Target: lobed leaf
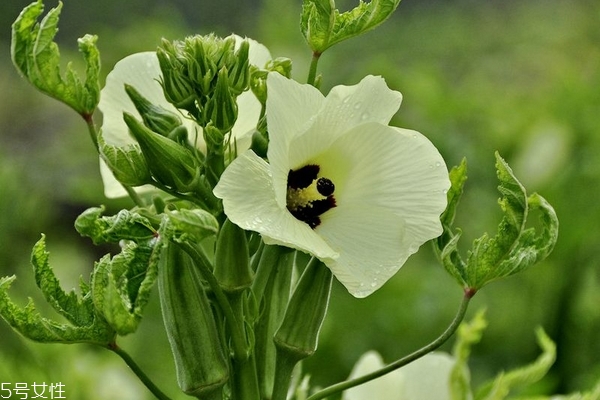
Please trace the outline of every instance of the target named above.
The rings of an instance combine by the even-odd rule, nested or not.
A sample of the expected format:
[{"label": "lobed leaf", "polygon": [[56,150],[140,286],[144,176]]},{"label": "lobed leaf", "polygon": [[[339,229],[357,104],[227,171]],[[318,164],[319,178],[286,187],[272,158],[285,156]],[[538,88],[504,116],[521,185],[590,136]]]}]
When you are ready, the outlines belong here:
[{"label": "lobed leaf", "polygon": [[[76,326],[85,326],[93,324],[95,317],[92,301],[90,296],[86,292],[82,293],[82,298],[80,299],[75,290],[67,293],[61,288],[60,283],[54,273],[49,264],[49,253],[46,249],[45,238],[43,234],[42,237],[34,246],[32,251],[31,262],[33,266],[36,283],[42,292],[47,302],[60,314]],[[82,286],[82,292],[86,289]]]},{"label": "lobed leaf", "polygon": [[[466,164],[462,164],[451,172],[452,187],[448,196],[449,203],[446,212],[442,215],[443,233],[435,242],[436,251],[446,269],[465,287],[476,291],[495,279],[508,276],[524,270],[547,257],[554,247],[558,236],[558,220],[553,208],[544,198],[535,193],[528,197],[525,189],[517,179],[508,164],[496,153],[496,163],[497,173],[500,184],[498,188],[502,196],[499,203],[504,215],[499,225],[497,234],[492,238],[486,233],[474,241],[465,263],[460,255],[457,248],[461,230],[452,231],[452,227],[456,206],[460,197],[466,176]],[[531,210],[540,214],[541,229],[533,227],[527,228],[528,220]]]},{"label": "lobed leaf", "polygon": [[333,45],[342,41],[361,34],[373,29],[390,17],[399,4],[401,0],[373,0],[367,3],[359,0],[359,5],[352,10],[342,13],[336,9],[334,0],[304,0],[302,9],[301,22],[301,30],[313,51],[320,54]]},{"label": "lobed leaf", "polygon": [[43,0],[39,0],[24,8],[12,26],[11,57],[16,68],[31,84],[44,93],[66,104],[84,117],[90,116],[96,108],[100,97],[100,85],[99,81],[100,63],[99,51],[96,46],[97,37],[92,35],[86,35],[78,40],[78,47],[86,63],[86,77],[83,82],[68,63],[64,77],[61,73],[59,46],[53,41],[58,29],[58,23],[62,6],[61,2],[54,8],[38,23],[38,19],[44,10]]},{"label": "lobed leaf", "polygon": [[138,244],[131,242],[125,245],[120,253],[111,259],[109,255],[104,256],[96,265],[91,280],[91,290],[94,304],[99,313],[103,316],[111,327],[120,335],[132,333],[136,330],[141,320],[144,309],[149,299],[150,294],[158,273],[158,263],[162,246],[158,239],[152,239]]},{"label": "lobed leaf", "polygon": [[93,207],[84,211],[75,221],[75,228],[82,236],[86,236],[91,238],[94,244],[117,243],[121,240],[134,240],[132,241],[146,240],[155,236],[155,230],[150,221],[145,217],[137,213],[126,210],[122,210],[113,216],[102,216],[105,210],[105,207]]},{"label": "lobed leaf", "polygon": [[31,298],[24,308],[17,306],[9,297],[7,292],[16,276],[0,278],[0,314],[12,328],[25,337],[38,342],[47,343],[91,343],[106,346],[114,339],[114,332],[90,305],[89,289],[85,283],[81,283],[82,299],[78,298],[74,292],[67,294],[63,291],[47,263],[48,254],[45,250],[43,237],[34,248],[34,254],[36,274],[36,280],[46,299],[59,313],[67,318],[73,324],[60,323],[39,315]]}]

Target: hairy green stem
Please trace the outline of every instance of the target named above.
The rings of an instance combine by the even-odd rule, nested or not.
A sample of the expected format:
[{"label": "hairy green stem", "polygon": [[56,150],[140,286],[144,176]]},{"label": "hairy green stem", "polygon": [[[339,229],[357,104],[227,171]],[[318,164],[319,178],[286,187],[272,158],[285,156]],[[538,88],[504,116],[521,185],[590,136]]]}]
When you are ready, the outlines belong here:
[{"label": "hairy green stem", "polygon": [[387,374],[412,362],[438,348],[448,340],[455,332],[464,318],[470,301],[475,292],[471,290],[467,289],[464,293],[463,299],[453,320],[446,330],[436,339],[429,344],[418,350],[376,371],[360,377],[335,384],[324,389],[308,397],[307,400],[316,400],[323,399],[334,394],[362,384]]},{"label": "hairy green stem", "polygon": [[313,54],[310,66],[309,73],[307,80],[307,83],[313,86],[315,86],[315,82],[317,74],[317,68],[321,53],[317,52],[313,52]]},{"label": "hairy green stem", "polygon": [[94,145],[95,149],[99,152],[98,133],[96,126],[93,119],[93,115],[91,114],[81,114],[86,123],[90,137]]},{"label": "hairy green stem", "polygon": [[129,367],[146,387],[150,390],[155,397],[160,400],[170,400],[170,398],[161,391],[150,379],[141,369],[129,354],[124,350],[117,345],[115,341],[114,343],[109,344],[107,348],[118,355]]}]

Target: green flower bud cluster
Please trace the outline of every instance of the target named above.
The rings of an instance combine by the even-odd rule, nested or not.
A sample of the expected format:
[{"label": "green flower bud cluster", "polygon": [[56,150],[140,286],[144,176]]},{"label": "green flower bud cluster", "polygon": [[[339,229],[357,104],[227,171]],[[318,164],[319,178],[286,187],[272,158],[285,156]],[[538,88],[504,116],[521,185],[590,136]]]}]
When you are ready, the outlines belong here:
[{"label": "green flower bud cluster", "polygon": [[200,125],[204,127],[211,123],[223,132],[229,131],[237,117],[237,108],[235,100],[239,94],[248,89],[250,77],[248,56],[249,52],[249,43],[244,39],[237,47],[235,35],[223,39],[211,34],[204,36],[197,35],[189,37],[182,41],[163,41],[157,52],[162,74],[161,83],[167,100],[179,108],[186,110]]}]

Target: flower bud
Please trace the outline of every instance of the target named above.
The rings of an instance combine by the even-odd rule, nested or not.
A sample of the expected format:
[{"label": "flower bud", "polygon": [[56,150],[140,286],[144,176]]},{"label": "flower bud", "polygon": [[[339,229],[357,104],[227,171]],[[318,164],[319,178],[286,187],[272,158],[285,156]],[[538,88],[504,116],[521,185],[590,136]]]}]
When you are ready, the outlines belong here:
[{"label": "flower bud", "polygon": [[139,144],[153,177],[160,183],[170,188],[183,193],[193,191],[197,183],[198,178],[200,174],[200,167],[198,162],[191,151],[184,147],[176,143],[172,140],[150,130],[130,114],[124,112],[124,119],[132,134]]},{"label": "flower bud", "polygon": [[166,99],[176,107],[189,111],[194,115],[198,114],[194,104],[197,98],[194,86],[193,84],[184,73],[186,66],[181,60],[177,47],[164,39],[161,45],[157,50],[157,55],[160,67],[162,73],[161,82]]},{"label": "flower bud", "polygon": [[267,92],[266,79],[269,71],[262,69],[256,67],[252,65],[250,68],[250,88],[253,93],[263,106],[266,104]]},{"label": "flower bud", "polygon": [[250,78],[249,63],[249,43],[247,40],[243,40],[235,54],[235,63],[229,70],[229,82],[231,90],[236,96],[245,91],[248,87]]},{"label": "flower bud", "polygon": [[159,106],[153,104],[144,97],[133,87],[126,84],[125,87],[126,92],[140,114],[145,125],[151,130],[164,136],[169,136],[171,132],[182,125],[182,122],[178,115]]},{"label": "flower bud", "polygon": [[271,61],[270,59],[264,68],[270,72],[277,72],[286,77],[291,79],[292,67],[292,61],[288,58],[283,57],[279,57]]},{"label": "flower bud", "polygon": [[214,92],[206,105],[204,116],[205,125],[208,125],[209,122],[223,132],[229,132],[237,119],[238,109],[236,101],[236,97],[232,94],[229,81],[228,72],[226,68],[222,68],[219,72]]}]

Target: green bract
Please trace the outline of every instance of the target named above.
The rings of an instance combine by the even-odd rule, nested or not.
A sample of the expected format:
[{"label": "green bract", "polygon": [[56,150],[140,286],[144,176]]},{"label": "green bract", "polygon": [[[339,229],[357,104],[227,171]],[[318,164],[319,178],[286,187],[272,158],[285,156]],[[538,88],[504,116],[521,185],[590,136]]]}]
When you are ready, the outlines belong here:
[{"label": "green bract", "polygon": [[[450,172],[452,186],[448,193],[448,207],[441,218],[444,229],[443,234],[435,240],[435,248],[445,267],[452,276],[467,289],[476,291],[495,279],[511,275],[521,271],[544,259],[552,250],[556,242],[558,234],[558,220],[553,208],[545,199],[536,193],[527,196],[525,189],[517,179],[508,164],[496,153],[496,163],[497,173],[500,184],[498,188],[502,196],[498,203],[505,214],[498,227],[498,232],[495,237],[490,237],[487,233],[475,240],[465,262],[459,254],[457,246],[461,233],[460,228],[453,232],[452,227],[458,202],[461,196],[466,176],[466,161]],[[532,210],[540,212],[541,229],[527,228],[529,214]]]},{"label": "green bract", "polygon": [[44,7],[42,0],[38,0],[25,8],[12,26],[12,33],[11,54],[14,65],[25,78],[38,89],[48,95],[66,104],[86,118],[92,115],[99,101],[100,93],[99,77],[100,65],[99,53],[95,44],[98,37],[90,35],[86,35],[78,40],[79,51],[83,54],[86,65],[86,76],[83,83],[68,63],[65,76],[61,75],[60,66],[61,62],[58,45],[53,41],[58,29],[57,25],[62,7],[61,2],[54,8],[38,23],[37,19],[42,14]]},{"label": "green bract", "polygon": [[376,27],[389,18],[399,4],[401,0],[373,0],[367,3],[359,0],[359,5],[352,10],[342,13],[335,9],[335,0],[304,0],[302,9],[301,22],[301,30],[313,52],[320,54],[333,45],[346,39],[359,35]]}]

